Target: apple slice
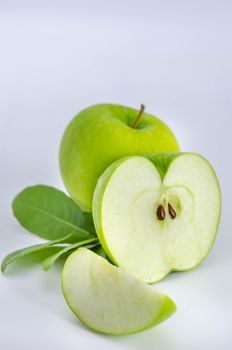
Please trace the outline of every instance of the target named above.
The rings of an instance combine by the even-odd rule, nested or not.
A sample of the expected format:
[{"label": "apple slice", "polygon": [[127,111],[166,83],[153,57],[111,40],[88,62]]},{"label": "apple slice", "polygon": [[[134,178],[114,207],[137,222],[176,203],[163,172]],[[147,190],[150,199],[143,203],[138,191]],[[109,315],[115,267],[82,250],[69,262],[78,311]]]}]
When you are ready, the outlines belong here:
[{"label": "apple slice", "polygon": [[85,248],[80,248],[69,256],[65,264],[62,275],[62,290],[67,303],[75,315],[85,324],[94,330],[99,332],[116,335],[121,335],[135,333],[154,326],[167,318],[176,310],[176,306],[169,297],[159,292],[153,290],[150,286],[139,280],[131,276],[121,269],[112,265],[105,259],[93,252]]},{"label": "apple slice", "polygon": [[220,188],[214,171],[210,164],[200,155],[184,153],[155,154],[145,157],[138,156],[122,158],[109,166],[99,179],[94,193],[93,206],[93,217],[99,239],[105,251],[113,262],[138,278],[150,283],[156,282],[173,270],[188,270],[199,264],[206,256],[214,242],[220,218],[221,200]]}]

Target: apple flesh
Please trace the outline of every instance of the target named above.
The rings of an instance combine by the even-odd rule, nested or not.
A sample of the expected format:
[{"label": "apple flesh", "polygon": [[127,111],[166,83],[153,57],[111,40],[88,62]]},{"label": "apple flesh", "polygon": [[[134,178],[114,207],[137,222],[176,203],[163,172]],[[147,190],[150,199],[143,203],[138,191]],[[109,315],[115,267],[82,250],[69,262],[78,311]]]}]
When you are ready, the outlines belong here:
[{"label": "apple flesh", "polygon": [[96,229],[99,239],[106,253],[115,264],[121,267],[136,277],[149,283],[153,283],[160,280],[172,270],[181,271],[191,269],[197,265],[205,258],[213,244],[216,235],[220,217],[221,201],[221,194],[217,178],[212,167],[204,158],[196,154],[180,153],[170,154],[151,155],[147,157],[136,156],[120,159],[109,166],[99,179],[94,193],[93,204],[93,216]]},{"label": "apple flesh", "polygon": [[85,248],[80,248],[69,256],[65,263],[62,275],[62,290],[67,303],[75,315],[85,324],[92,329],[99,332],[115,335],[122,335],[138,332],[154,326],[167,318],[176,310],[176,306],[170,298],[160,292],[154,290],[148,285],[143,282],[136,279],[119,268],[112,265],[105,259]]},{"label": "apple flesh", "polygon": [[95,186],[99,177],[107,167],[114,161],[126,155],[139,155],[147,153],[166,152],[174,152],[179,151],[179,147],[175,137],[169,128],[159,119],[147,113],[143,113],[138,124],[134,127],[134,123],[138,114],[138,110],[123,106],[107,104],[100,104],[85,109],[75,116],[65,131],[60,146],[60,168],[62,177],[67,190],[76,203],[85,211],[91,212],[92,208],[92,197]]}]

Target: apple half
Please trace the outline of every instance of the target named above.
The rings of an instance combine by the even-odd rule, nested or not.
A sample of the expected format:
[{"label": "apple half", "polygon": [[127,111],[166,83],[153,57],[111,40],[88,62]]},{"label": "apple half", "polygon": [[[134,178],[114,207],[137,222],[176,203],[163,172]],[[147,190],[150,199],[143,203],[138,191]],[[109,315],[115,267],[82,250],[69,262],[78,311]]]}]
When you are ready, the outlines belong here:
[{"label": "apple half", "polygon": [[154,326],[169,317],[176,309],[174,302],[167,296],[160,292],[153,290],[153,288],[141,281],[131,276],[121,269],[111,264],[104,258],[85,248],[80,248],[69,256],[65,263],[62,275],[62,290],[67,303],[75,315],[85,324],[92,329],[99,332],[115,335],[124,335],[138,332]]},{"label": "apple half", "polygon": [[174,269],[179,271],[191,269],[199,264],[206,256],[213,244],[217,231],[220,217],[221,205],[221,195],[218,180],[212,167],[201,155],[188,153],[167,153],[145,156],[135,156],[123,158],[111,164],[105,171],[99,179],[94,193],[93,204],[93,216],[96,229],[99,239],[106,253],[113,262],[136,277],[149,283],[157,282]]}]

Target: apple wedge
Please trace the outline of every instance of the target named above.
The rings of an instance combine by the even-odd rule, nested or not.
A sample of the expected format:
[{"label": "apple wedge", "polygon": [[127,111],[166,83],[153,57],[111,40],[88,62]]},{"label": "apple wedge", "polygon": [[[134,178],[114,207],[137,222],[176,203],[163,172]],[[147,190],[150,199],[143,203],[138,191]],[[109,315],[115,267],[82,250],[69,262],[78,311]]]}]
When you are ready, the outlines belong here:
[{"label": "apple wedge", "polygon": [[93,216],[96,229],[99,239],[106,253],[114,263],[136,277],[149,283],[153,283],[160,280],[172,270],[186,270],[191,269],[200,263],[206,256],[213,244],[217,231],[220,217],[221,205],[221,195],[218,180],[212,167],[201,155],[186,153],[168,153],[146,156],[148,157],[136,156],[123,158],[110,165],[99,179],[94,193],[93,204]]},{"label": "apple wedge", "polygon": [[62,275],[62,290],[67,303],[75,315],[85,324],[92,329],[99,332],[115,335],[124,335],[138,332],[154,326],[167,318],[176,310],[176,306],[169,297],[157,291],[154,291],[150,286],[139,280],[131,276],[121,269],[112,265],[105,259],[93,252],[85,248],[80,248],[69,256],[65,263]]}]

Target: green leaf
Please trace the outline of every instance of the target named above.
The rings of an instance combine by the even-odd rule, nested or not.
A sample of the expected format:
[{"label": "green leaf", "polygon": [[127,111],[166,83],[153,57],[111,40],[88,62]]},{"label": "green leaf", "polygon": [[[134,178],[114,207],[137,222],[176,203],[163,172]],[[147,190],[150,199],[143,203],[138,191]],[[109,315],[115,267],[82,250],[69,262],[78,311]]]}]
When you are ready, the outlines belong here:
[{"label": "green leaf", "polygon": [[[4,273],[7,267],[12,263],[17,260],[25,257],[29,255],[34,253],[41,252],[57,244],[61,243],[70,236],[70,235],[60,239],[51,241],[43,244],[39,244],[21,249],[19,250],[17,250],[7,255],[3,260],[1,264],[1,269],[2,273]],[[59,247],[62,249],[63,249],[63,247]]]},{"label": "green leaf", "polygon": [[99,246],[93,248],[92,250],[97,254],[100,256],[105,257],[103,258],[108,259],[107,255],[104,250],[102,246],[101,245],[97,245]]},{"label": "green leaf", "polygon": [[22,226],[31,232],[45,239],[51,240],[63,238],[70,233],[75,236],[75,241],[77,241],[85,238],[89,235],[89,231],[94,233],[92,219],[90,214],[83,213],[73,200],[64,193],[52,187],[41,185],[36,185],[38,186],[29,187],[25,189],[17,195],[12,204],[13,213]]},{"label": "green leaf", "polygon": [[83,241],[73,244],[72,244],[64,248],[53,255],[51,255],[43,261],[42,262],[42,266],[45,271],[49,270],[52,266],[59,258],[65,254],[69,253],[74,249],[84,245],[89,247],[90,248],[100,244],[99,243],[98,238],[90,238],[92,239],[84,240]]},{"label": "green leaf", "polygon": [[107,255],[105,251],[101,245],[99,243],[99,245],[92,248],[91,250],[93,251],[100,256],[101,256],[107,260],[112,264],[114,265],[114,264]]}]

